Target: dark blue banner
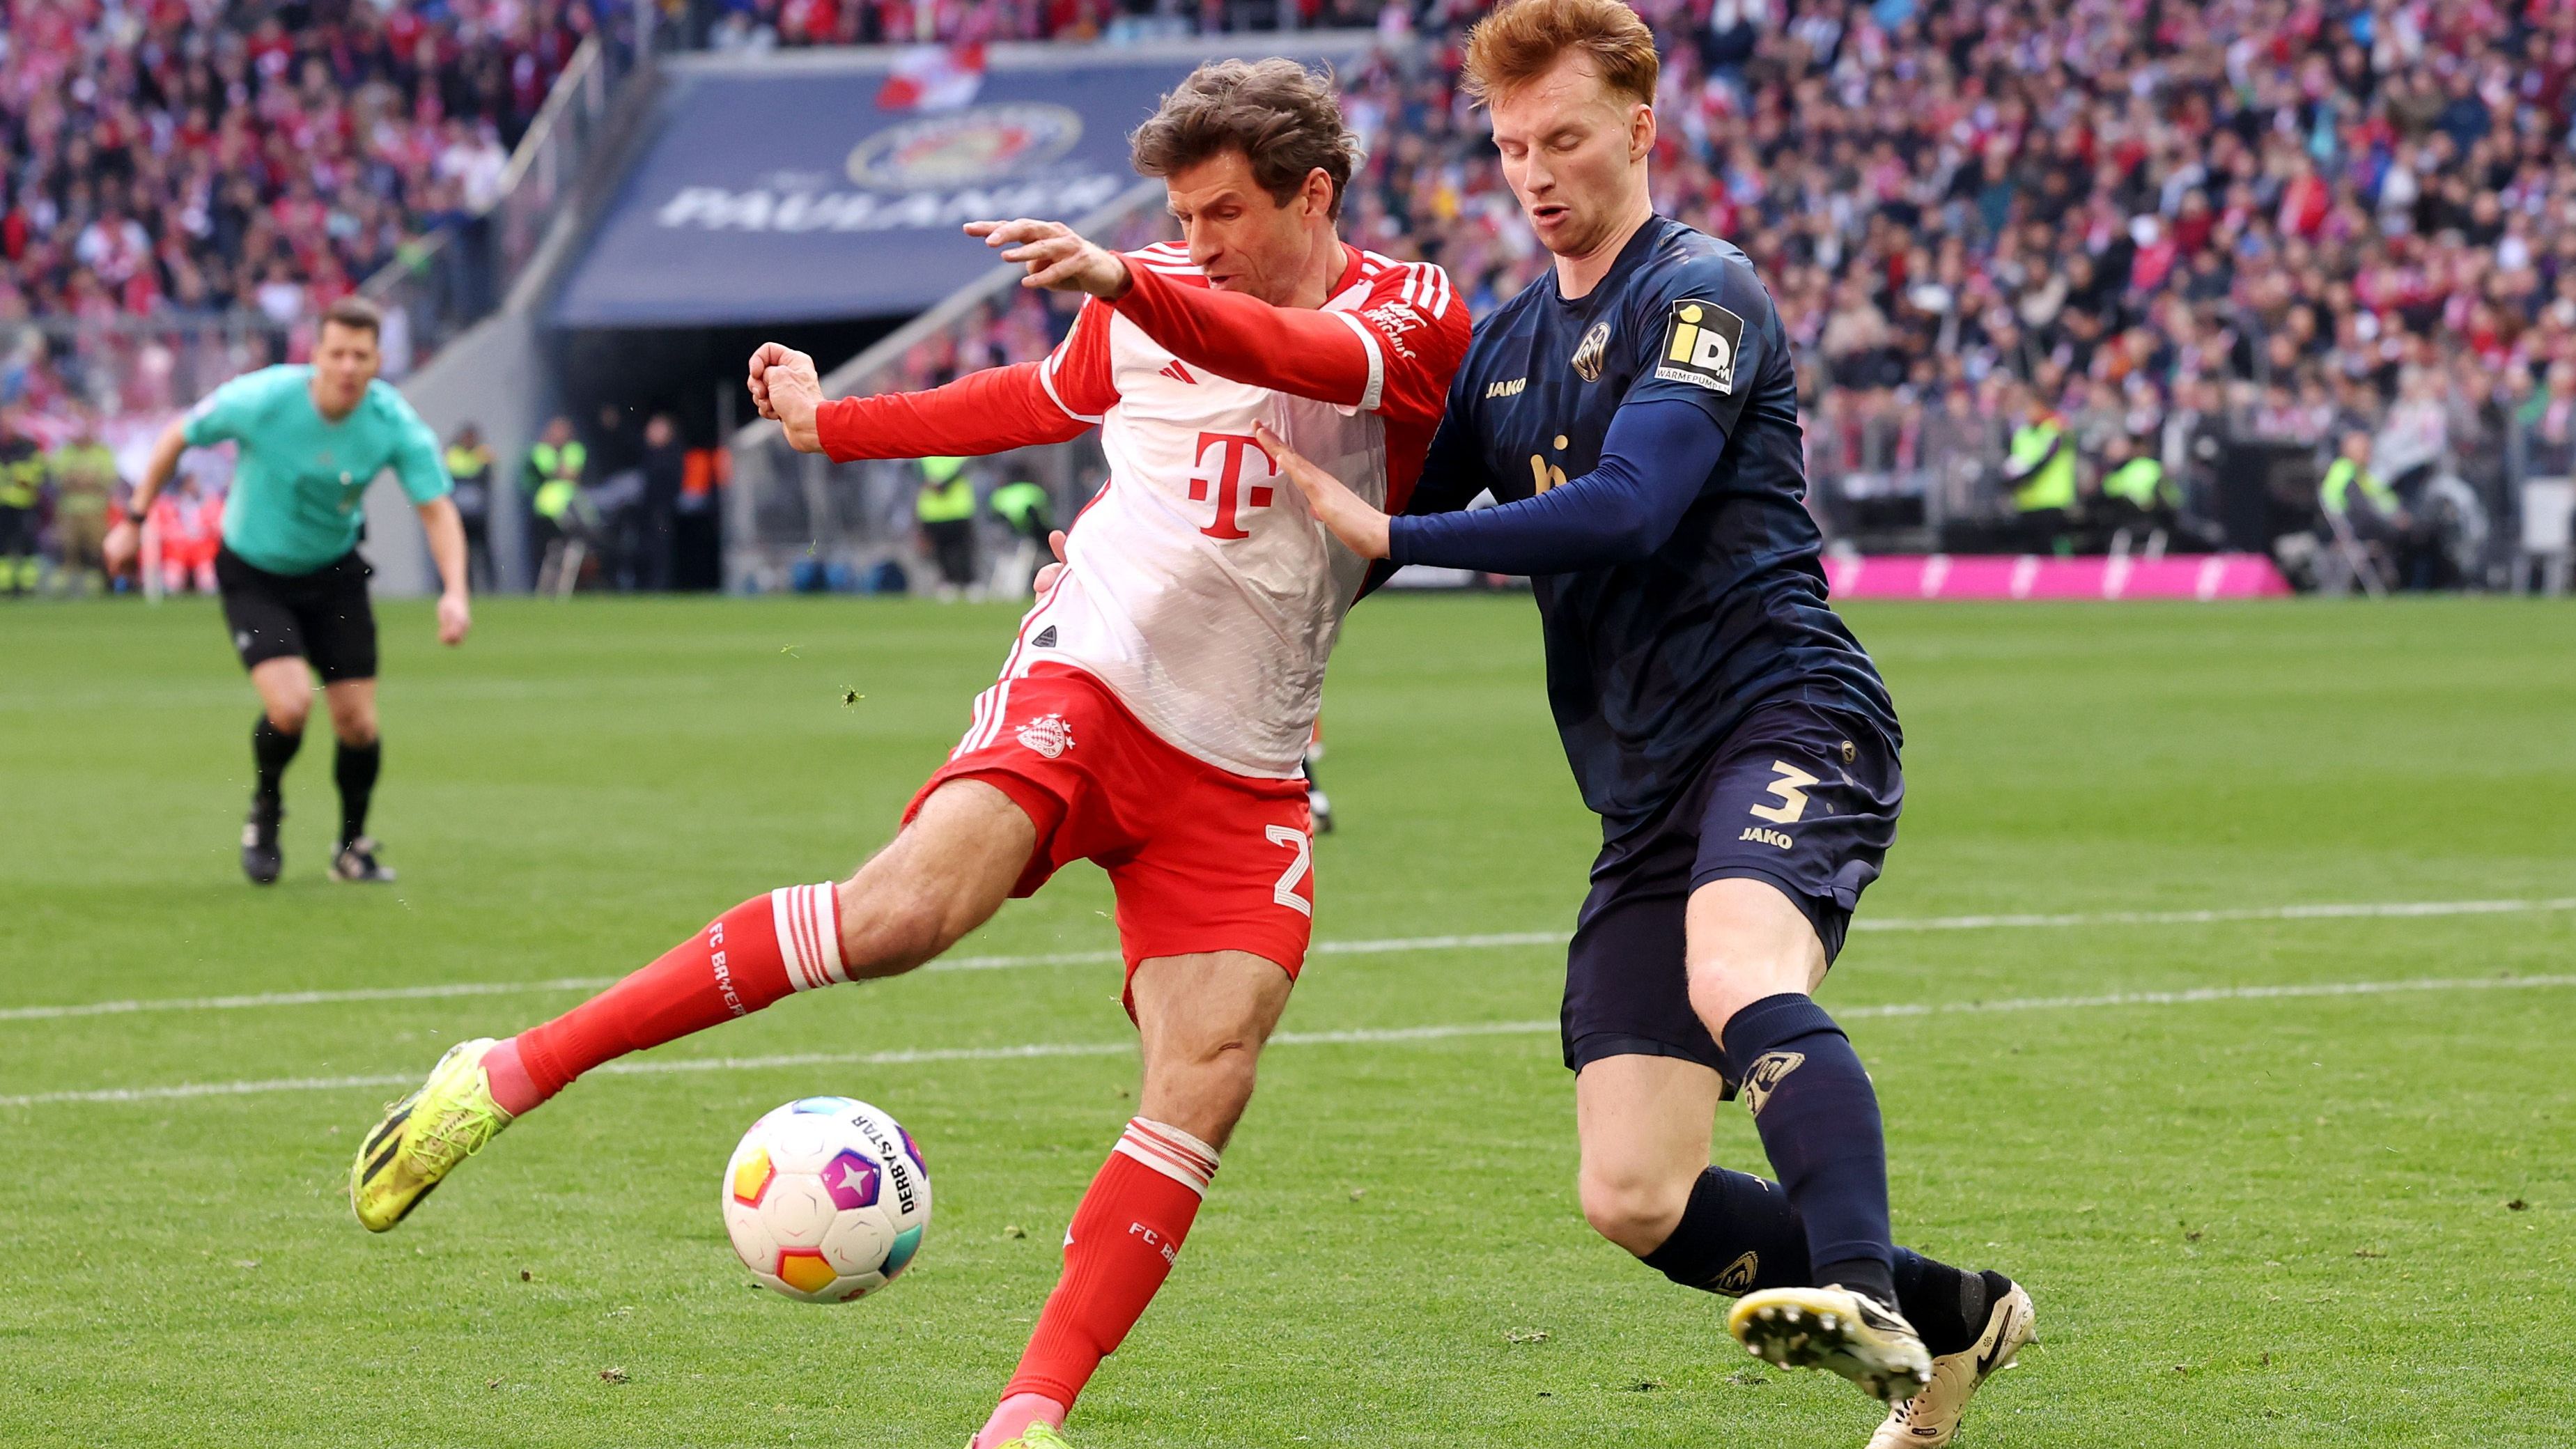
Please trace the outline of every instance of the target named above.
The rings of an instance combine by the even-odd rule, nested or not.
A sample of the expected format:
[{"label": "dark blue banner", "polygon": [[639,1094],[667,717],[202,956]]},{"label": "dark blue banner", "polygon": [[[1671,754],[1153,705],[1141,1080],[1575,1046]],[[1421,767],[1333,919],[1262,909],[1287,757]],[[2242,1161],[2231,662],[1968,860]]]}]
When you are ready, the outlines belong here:
[{"label": "dark blue banner", "polygon": [[[867,51],[677,62],[658,110],[655,139],[621,186],[554,307],[556,323],[583,327],[709,325],[900,316],[919,312],[993,267],[992,253],[958,229],[967,219],[1026,216],[1074,221],[1136,185],[1125,137],[1203,56],[1162,50],[998,46],[983,76],[934,75],[932,87],[973,98],[938,110],[885,105],[921,91],[897,74],[920,71],[923,56]],[[1313,59],[1349,60],[1349,46],[1301,44]]]}]

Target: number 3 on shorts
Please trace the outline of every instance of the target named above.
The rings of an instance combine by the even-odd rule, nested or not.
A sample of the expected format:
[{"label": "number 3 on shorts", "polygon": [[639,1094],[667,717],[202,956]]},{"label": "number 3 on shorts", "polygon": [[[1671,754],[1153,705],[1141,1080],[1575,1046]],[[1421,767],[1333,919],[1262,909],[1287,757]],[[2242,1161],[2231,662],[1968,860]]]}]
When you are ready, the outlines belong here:
[{"label": "number 3 on shorts", "polygon": [[1287,826],[1274,824],[1265,827],[1265,837],[1272,844],[1294,849],[1294,858],[1275,886],[1274,898],[1281,904],[1311,916],[1312,904],[1296,893],[1296,887],[1311,869],[1311,839],[1306,832]]}]

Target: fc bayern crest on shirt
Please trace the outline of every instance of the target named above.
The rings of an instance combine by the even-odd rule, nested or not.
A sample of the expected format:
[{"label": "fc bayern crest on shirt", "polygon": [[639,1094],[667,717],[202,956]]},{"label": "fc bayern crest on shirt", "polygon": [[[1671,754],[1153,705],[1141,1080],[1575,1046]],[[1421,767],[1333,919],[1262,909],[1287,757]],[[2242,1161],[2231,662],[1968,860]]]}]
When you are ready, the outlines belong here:
[{"label": "fc bayern crest on shirt", "polygon": [[1060,757],[1073,746],[1074,740],[1069,724],[1060,713],[1051,713],[1033,720],[1021,727],[1016,736],[1020,744],[1045,758],[1052,760]]}]

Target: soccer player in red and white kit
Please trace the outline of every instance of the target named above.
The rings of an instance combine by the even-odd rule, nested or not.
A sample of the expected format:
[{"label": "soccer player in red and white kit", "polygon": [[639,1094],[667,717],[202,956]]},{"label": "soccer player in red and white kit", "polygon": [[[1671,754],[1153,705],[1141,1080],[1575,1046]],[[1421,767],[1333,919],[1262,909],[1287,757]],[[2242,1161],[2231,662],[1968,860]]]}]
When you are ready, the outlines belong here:
[{"label": "soccer player in red and white kit", "polygon": [[966,736],[913,800],[895,839],[844,883],[786,887],[743,903],[597,998],[509,1040],[462,1043],[368,1135],[352,1170],[353,1204],[366,1227],[388,1230],[459,1162],[588,1069],[828,984],[896,975],[926,962],[1071,860],[1092,858],[1110,873],[1144,1071],[1140,1107],[1070,1221],[1063,1275],[975,1449],[1048,1446],[1096,1365],[1122,1341],[1167,1275],[1253,1087],[1255,1059],[1281,1013],[1308,944],[1313,899],[1309,810],[1301,770],[1327,658],[1366,566],[1315,522],[1252,437],[1263,424],[1381,507],[1403,508],[1470,333],[1467,311],[1438,267],[1394,262],[1343,244],[1335,226],[1356,150],[1325,76],[1273,59],[1201,66],[1132,137],[1137,170],[1163,178],[1185,239],[1119,256],[1044,221],[969,226],[1029,272],[1024,284],[1091,293],[1065,340],[1045,360],[980,372],[929,392],[824,401],[812,358],[771,343],[751,358],[750,391],[795,447],[845,460],[987,453],[1069,439],[1100,426],[1111,479],[1071,526],[1064,561],[1021,623],[999,681],[975,700]]}]

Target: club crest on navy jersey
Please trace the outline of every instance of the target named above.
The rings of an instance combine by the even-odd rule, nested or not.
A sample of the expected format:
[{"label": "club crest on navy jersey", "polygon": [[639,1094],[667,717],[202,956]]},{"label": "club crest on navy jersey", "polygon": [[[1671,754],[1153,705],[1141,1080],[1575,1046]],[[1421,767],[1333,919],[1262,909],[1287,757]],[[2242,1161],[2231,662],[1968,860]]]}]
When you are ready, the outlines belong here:
[{"label": "club crest on navy jersey", "polygon": [[1733,393],[1736,361],[1744,329],[1743,319],[1728,309],[1706,301],[1688,298],[1674,302],[1656,373],[1658,379],[1696,383],[1724,396]]},{"label": "club crest on navy jersey", "polygon": [[1594,325],[1582,338],[1571,359],[1571,366],[1586,383],[1597,381],[1601,373],[1610,332],[1610,324],[1605,320]]}]

